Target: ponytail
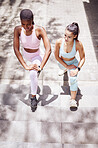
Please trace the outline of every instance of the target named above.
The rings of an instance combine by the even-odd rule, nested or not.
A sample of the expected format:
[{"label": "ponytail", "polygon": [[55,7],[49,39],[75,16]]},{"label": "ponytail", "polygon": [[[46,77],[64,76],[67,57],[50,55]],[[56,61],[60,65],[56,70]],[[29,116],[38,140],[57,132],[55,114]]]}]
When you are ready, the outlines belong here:
[{"label": "ponytail", "polygon": [[70,31],[71,33],[72,31],[74,35],[77,35],[75,39],[76,41],[78,38],[79,32],[79,28],[78,23],[74,22],[73,23],[67,26],[66,29]]}]

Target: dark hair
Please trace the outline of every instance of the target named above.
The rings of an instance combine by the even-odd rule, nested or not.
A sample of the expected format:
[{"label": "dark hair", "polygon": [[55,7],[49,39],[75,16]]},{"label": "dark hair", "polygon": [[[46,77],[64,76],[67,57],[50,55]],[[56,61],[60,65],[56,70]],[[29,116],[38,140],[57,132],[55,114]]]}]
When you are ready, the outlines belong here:
[{"label": "dark hair", "polygon": [[34,16],[31,10],[29,9],[23,9],[20,13],[20,19],[23,20],[32,20],[32,24],[34,24],[34,20],[33,22]]},{"label": "dark hair", "polygon": [[78,39],[79,31],[79,27],[77,23],[76,22],[72,22],[74,23],[68,25],[68,26],[65,28],[71,32],[73,32],[74,35],[76,35],[78,36],[74,39],[77,40]]}]

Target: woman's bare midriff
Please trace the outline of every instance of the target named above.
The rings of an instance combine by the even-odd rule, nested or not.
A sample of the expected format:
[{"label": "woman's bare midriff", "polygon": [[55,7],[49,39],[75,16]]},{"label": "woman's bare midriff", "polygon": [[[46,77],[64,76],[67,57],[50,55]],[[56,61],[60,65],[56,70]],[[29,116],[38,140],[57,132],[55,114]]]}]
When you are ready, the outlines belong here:
[{"label": "woman's bare midriff", "polygon": [[24,48],[25,51],[30,53],[34,53],[38,51],[40,49],[30,49]]},{"label": "woman's bare midriff", "polygon": [[68,59],[70,58],[65,58],[61,56],[61,60],[62,59],[66,61],[70,61],[74,59],[75,57]]}]

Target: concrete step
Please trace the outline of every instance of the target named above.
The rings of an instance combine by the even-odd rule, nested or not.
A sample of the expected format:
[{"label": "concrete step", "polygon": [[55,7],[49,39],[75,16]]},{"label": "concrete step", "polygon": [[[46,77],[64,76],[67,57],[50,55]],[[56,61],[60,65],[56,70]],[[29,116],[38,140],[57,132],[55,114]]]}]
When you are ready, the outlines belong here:
[{"label": "concrete step", "polygon": [[71,123],[53,122],[48,122],[48,119],[47,122],[42,122],[26,121],[12,121],[0,120],[0,125],[1,129],[0,134],[0,141],[13,142],[22,142],[47,143],[57,143],[62,144],[60,143],[75,144],[98,144],[98,123]]},{"label": "concrete step", "polygon": [[[23,68],[17,60],[16,59],[15,61],[16,57],[10,57],[6,60],[9,60],[6,62],[10,64],[8,66],[6,63],[3,67],[3,63],[0,68],[0,79],[10,79],[10,82],[13,82],[15,80],[28,80],[30,79],[29,75],[29,71],[24,70]],[[45,81],[47,80],[54,81],[61,81],[63,76],[61,77],[58,76],[58,73],[60,69],[59,68],[57,64],[57,62],[55,58],[52,53],[49,59],[49,60],[45,66],[43,71],[42,71],[40,75],[39,80],[43,80],[42,79]],[[78,77],[79,81],[98,81],[98,64],[94,62],[94,66],[92,63],[92,59],[90,63],[89,60],[87,64],[87,61],[82,68],[80,74],[79,72]],[[17,67],[13,67],[13,63],[14,61],[14,65]],[[65,79],[67,79],[67,75],[65,75]],[[2,59],[1,63],[3,61]],[[5,66],[7,65],[7,67]]]},{"label": "concrete step", "polygon": [[[91,146],[97,147],[98,141],[97,137],[98,131],[98,106],[96,107],[92,107],[94,106],[87,107],[88,106],[92,104],[92,103],[88,105],[88,103],[86,107],[78,107],[80,108],[75,112],[70,111],[67,106],[68,104],[69,96],[62,95],[58,97],[58,99],[51,95],[48,96],[48,99],[45,100],[46,96],[44,96],[45,98],[41,96],[40,97],[39,103],[36,112],[32,113],[30,108],[30,104],[29,100],[24,100],[23,96],[25,95],[23,94],[0,94],[4,97],[2,98],[0,95],[1,101],[0,99],[1,104],[0,109],[0,141],[1,141],[0,145],[6,146],[4,145],[8,144],[9,148],[10,148],[16,144],[16,146],[20,146],[20,148],[22,148],[22,146],[26,147],[35,146],[36,148],[42,147],[43,148],[43,145],[50,148],[54,146],[55,147],[64,148],[69,147],[69,148],[73,146],[78,148],[78,146],[82,146],[86,147]],[[92,98],[96,101],[94,97]],[[18,96],[19,98],[16,97]],[[66,96],[66,101],[65,99]]]},{"label": "concrete step", "polygon": [[[4,75],[1,71],[0,79],[10,79],[10,81],[19,80],[28,80],[30,79],[29,72],[26,72],[21,68],[18,72],[17,69],[15,69],[9,68],[6,73],[4,70]],[[81,81],[98,81],[98,70],[94,70],[96,71],[92,70],[92,71],[89,69],[85,70],[86,71],[81,70],[81,71],[78,75],[78,79]],[[62,80],[62,77],[60,77],[59,78],[58,73],[60,69],[53,69],[52,73],[51,70],[52,69],[46,69],[48,70],[44,70],[40,76],[39,79],[42,80],[43,78],[44,82],[46,80],[55,81],[60,80],[58,81]],[[13,70],[13,74],[12,72]],[[84,76],[85,74],[85,78]]]},{"label": "concrete step", "polygon": [[98,148],[98,145],[96,144],[66,144],[52,143],[34,143],[30,142],[32,143],[27,142],[29,143],[25,142],[0,142],[0,147],[3,148],[7,148],[5,147],[10,148]]},{"label": "concrete step", "polygon": [[[44,81],[40,80],[38,82],[38,94],[43,95],[43,94],[46,95],[50,94],[53,95],[68,95],[70,94],[70,90],[68,81],[63,78],[62,77],[62,81],[56,80],[58,81],[52,81],[48,80]],[[13,93],[20,94],[26,94],[30,93],[30,81],[22,80],[21,80],[17,82],[15,81],[11,83],[10,80],[8,83],[5,79],[5,81],[2,81],[5,83],[1,83],[0,86],[0,93],[10,93],[15,94]],[[93,95],[98,96],[98,81],[78,81],[78,95],[82,95],[80,96],[87,95],[91,95],[89,96]]]},{"label": "concrete step", "polygon": [[[48,98],[49,99],[44,98],[44,99],[40,97],[39,100],[38,106],[36,112],[32,113],[30,105],[30,99],[26,100],[23,98],[19,96],[18,97],[17,99],[17,95],[9,95],[9,99],[8,100],[8,95],[7,93],[6,97],[0,100],[1,105],[0,106],[0,118],[1,120],[14,121],[35,121],[39,122],[43,121],[44,122],[63,122],[68,123],[66,122],[75,123],[98,123],[98,117],[97,119],[98,113],[98,104],[96,104],[96,101],[98,98],[94,96],[92,100],[92,97],[91,100],[87,96],[87,99],[84,98],[84,101],[79,102],[79,105],[77,110],[75,111],[70,110],[69,103],[69,96],[59,96],[57,100],[56,96],[48,96]],[[94,100],[95,100],[95,105],[94,103],[93,99]],[[47,97],[47,96],[43,96],[46,97]]]},{"label": "concrete step", "polygon": [[[42,106],[48,105],[49,106],[55,106],[66,107],[67,109],[68,105],[68,104],[70,100],[70,96],[68,93],[67,96],[64,92],[64,94],[62,93],[61,95],[49,94],[37,95],[37,100],[38,98],[39,104],[40,102]],[[6,105],[12,104],[11,105],[15,104],[19,101],[21,101],[23,103],[28,104],[29,102],[28,103],[29,99],[28,94],[24,94],[10,93],[3,93],[1,94],[0,92],[0,103]],[[83,96],[80,94],[78,94],[76,98],[77,102],[79,107],[98,107],[98,103],[97,102],[98,96],[96,95],[83,95]]]}]

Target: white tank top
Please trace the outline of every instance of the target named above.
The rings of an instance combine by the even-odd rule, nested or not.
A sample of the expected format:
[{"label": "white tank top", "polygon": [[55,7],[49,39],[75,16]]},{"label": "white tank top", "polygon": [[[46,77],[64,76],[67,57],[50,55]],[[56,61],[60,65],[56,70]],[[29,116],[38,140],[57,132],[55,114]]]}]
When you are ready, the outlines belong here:
[{"label": "white tank top", "polygon": [[38,39],[35,32],[35,25],[32,33],[32,34],[28,36],[26,36],[24,32],[24,30],[23,26],[21,32],[20,37],[21,43],[23,47],[23,48],[32,49],[39,49],[40,43],[41,40]]}]

